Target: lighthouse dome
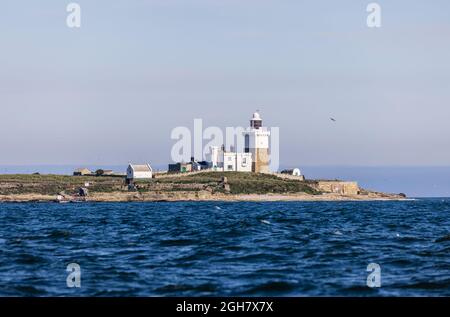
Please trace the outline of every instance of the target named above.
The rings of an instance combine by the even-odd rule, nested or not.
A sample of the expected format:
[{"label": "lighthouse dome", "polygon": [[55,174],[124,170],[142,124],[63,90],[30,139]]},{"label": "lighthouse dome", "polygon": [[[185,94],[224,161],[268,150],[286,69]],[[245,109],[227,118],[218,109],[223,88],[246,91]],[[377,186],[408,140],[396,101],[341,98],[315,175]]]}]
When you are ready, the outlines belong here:
[{"label": "lighthouse dome", "polygon": [[258,111],[254,112],[251,120],[250,121],[250,127],[256,129],[258,129],[262,127],[262,120]]},{"label": "lighthouse dome", "polygon": [[252,120],[262,120],[260,116],[259,111],[258,113],[257,111],[253,113]]}]

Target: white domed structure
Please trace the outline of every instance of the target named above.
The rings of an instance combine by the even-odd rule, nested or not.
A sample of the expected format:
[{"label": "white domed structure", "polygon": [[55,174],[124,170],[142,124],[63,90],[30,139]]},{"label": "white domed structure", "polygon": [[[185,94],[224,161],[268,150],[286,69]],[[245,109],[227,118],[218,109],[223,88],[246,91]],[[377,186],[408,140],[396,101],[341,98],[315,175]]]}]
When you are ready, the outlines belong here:
[{"label": "white domed structure", "polygon": [[261,120],[261,119],[260,115],[258,111],[257,111],[253,113],[252,120]]},{"label": "white domed structure", "polygon": [[260,115],[258,111],[257,111],[253,113],[252,118],[250,121],[250,127],[256,129],[258,129],[262,127],[262,120]]}]

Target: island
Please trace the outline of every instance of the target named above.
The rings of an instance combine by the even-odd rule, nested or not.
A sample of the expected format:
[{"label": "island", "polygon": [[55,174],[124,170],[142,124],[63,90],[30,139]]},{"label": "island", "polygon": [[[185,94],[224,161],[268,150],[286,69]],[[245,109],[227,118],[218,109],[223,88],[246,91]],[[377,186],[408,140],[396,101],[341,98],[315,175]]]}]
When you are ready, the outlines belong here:
[{"label": "island", "polygon": [[336,180],[313,180],[297,179],[293,176],[276,173],[258,173],[203,171],[199,172],[173,174],[167,173],[156,173],[152,179],[146,180],[137,180],[131,184],[127,182],[125,177],[117,175],[85,176],[51,175],[0,175],[0,202],[136,202],[169,201],[320,201],[352,201],[375,200],[401,200],[407,197],[403,194],[391,194],[372,191],[360,188],[356,182],[348,182]]}]

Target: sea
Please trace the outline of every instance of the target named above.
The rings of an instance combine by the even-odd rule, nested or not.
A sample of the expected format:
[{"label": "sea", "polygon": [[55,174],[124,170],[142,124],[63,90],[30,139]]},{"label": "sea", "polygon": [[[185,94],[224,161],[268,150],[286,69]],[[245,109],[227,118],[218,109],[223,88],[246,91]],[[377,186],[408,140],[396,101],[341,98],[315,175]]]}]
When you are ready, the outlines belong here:
[{"label": "sea", "polygon": [[0,296],[244,296],[450,296],[450,198],[417,198],[406,201],[310,202],[163,202],[129,203],[0,203]]}]

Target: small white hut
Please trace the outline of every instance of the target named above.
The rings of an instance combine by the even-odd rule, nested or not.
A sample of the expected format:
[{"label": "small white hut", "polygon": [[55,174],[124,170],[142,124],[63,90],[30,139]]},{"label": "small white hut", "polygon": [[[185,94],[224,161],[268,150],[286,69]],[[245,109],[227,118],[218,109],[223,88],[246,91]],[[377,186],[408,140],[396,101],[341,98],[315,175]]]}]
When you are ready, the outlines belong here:
[{"label": "small white hut", "polygon": [[135,164],[129,164],[129,165],[127,169],[127,178],[128,180],[141,179],[151,179],[153,175],[153,171],[150,165],[148,164],[143,164],[139,165]]},{"label": "small white hut", "polygon": [[300,176],[298,177],[302,176],[302,174],[299,168],[294,168],[290,169],[287,169],[282,171],[282,172],[280,173],[285,174],[293,176]]}]

